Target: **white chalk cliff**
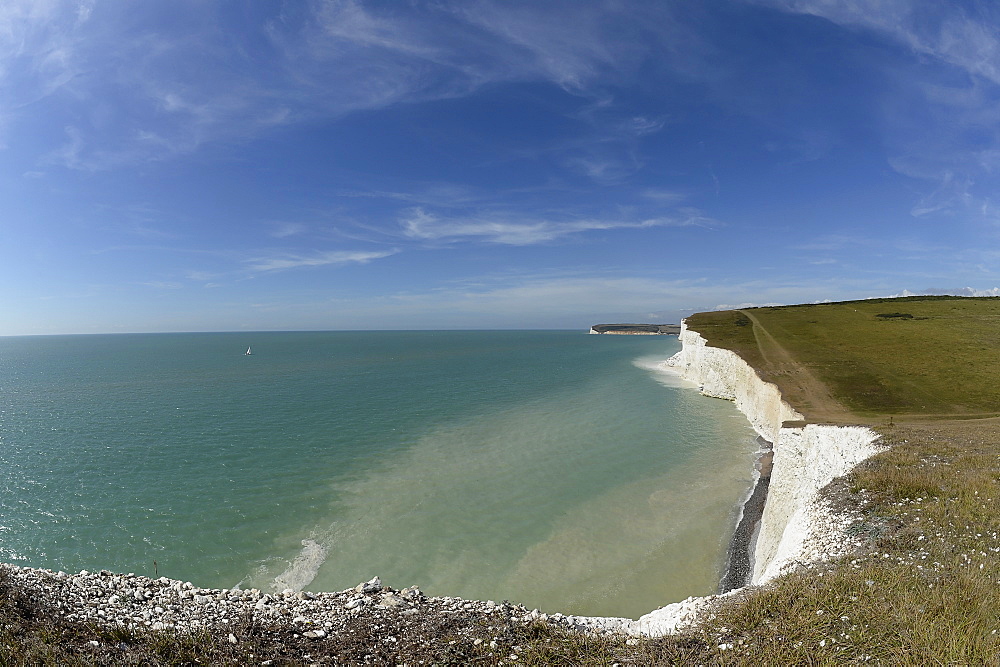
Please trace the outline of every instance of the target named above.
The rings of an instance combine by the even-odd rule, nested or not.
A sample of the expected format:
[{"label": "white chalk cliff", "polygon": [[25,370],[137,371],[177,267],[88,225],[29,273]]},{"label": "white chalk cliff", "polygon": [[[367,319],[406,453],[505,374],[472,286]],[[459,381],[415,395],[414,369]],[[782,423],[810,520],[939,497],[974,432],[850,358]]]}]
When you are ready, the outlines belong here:
[{"label": "white chalk cliff", "polygon": [[[709,346],[703,337],[682,323],[680,339],[684,348],[666,363],[699,387],[704,395],[733,401],[759,434],[773,444],[774,457],[769,490],[754,549],[752,583],[759,584],[769,581],[797,562],[816,559],[816,543],[835,544],[843,527],[817,505],[818,492],[835,478],[844,475],[860,462],[880,451],[877,434],[865,427],[803,424],[804,417],[785,401],[774,384],[764,382],[744,360],[732,351]],[[655,636],[674,632],[695,619],[699,611],[718,595],[671,604],[645,615],[636,621],[623,621],[616,627],[630,633]],[[596,624],[608,627],[608,619]]]},{"label": "white chalk cliff", "polygon": [[820,489],[878,451],[877,434],[865,427],[800,424],[785,426],[785,422],[802,422],[805,418],[785,401],[774,384],[764,382],[750,366],[734,352],[709,346],[700,334],[687,328],[685,323],[679,336],[684,348],[668,362],[686,378],[699,384],[704,395],[733,400],[738,409],[745,414],[756,431],[774,445],[773,467],[768,495],[754,551],[753,584],[762,583],[775,577],[788,565],[798,560],[804,541],[811,531],[810,507]]}]

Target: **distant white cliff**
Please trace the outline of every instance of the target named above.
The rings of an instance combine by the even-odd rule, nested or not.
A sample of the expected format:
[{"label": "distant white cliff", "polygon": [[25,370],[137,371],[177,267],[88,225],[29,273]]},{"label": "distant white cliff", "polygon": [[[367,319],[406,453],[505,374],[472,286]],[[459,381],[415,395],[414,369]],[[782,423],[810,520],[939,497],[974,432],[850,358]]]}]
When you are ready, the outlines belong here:
[{"label": "distant white cliff", "polygon": [[734,401],[738,409],[745,414],[757,432],[774,445],[773,467],[768,495],[754,551],[753,584],[763,583],[777,576],[788,565],[802,559],[802,546],[815,530],[822,529],[827,522],[814,520],[810,513],[819,491],[835,478],[846,474],[856,465],[881,450],[876,433],[866,427],[803,424],[804,417],[785,401],[774,384],[764,382],[750,366],[734,352],[709,346],[702,336],[682,323],[680,338],[684,348],[668,362],[686,378],[699,384],[703,394]]},{"label": "distant white cliff", "polygon": [[636,335],[677,335],[680,331],[680,325],[674,324],[595,324],[590,327],[589,334]]},{"label": "distant white cliff", "polygon": [[[704,395],[731,400],[746,416],[758,434],[773,444],[773,465],[767,499],[753,550],[752,584],[762,584],[776,577],[797,563],[819,560],[835,554],[822,552],[824,544],[833,552],[842,540],[843,523],[817,503],[819,491],[835,478],[848,473],[853,467],[881,450],[876,432],[862,426],[838,426],[804,423],[804,417],[783,399],[776,385],[764,382],[744,360],[732,351],[709,346],[701,335],[687,327],[686,322],[681,324],[680,338],[682,350],[665,363],[696,384]],[[707,596],[670,604],[634,621],[623,619],[578,619],[588,624],[640,635],[657,636],[674,632],[693,622],[708,605],[721,596]]]}]

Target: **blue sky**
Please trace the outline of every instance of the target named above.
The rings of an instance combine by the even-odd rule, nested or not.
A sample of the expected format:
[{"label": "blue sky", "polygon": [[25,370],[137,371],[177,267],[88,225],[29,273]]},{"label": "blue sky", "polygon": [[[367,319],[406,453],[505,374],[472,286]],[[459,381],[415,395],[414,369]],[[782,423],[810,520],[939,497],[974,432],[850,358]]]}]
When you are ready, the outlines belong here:
[{"label": "blue sky", "polygon": [[995,293],[1000,277],[1000,13],[994,3],[886,0],[597,1],[255,2],[74,2],[9,0],[0,5],[0,335],[148,331],[434,328],[582,328],[602,321],[674,321],[691,312],[741,304],[794,303],[925,292]]}]

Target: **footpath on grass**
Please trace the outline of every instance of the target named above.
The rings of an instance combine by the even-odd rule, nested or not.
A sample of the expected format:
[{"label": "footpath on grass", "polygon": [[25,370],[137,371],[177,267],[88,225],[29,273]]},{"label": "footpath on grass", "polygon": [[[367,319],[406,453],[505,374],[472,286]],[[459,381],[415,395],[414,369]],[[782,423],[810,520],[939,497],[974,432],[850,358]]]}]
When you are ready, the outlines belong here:
[{"label": "footpath on grass", "polygon": [[806,563],[735,604],[725,606],[701,626],[702,637],[717,650],[712,661],[721,664],[995,664],[1000,649],[1000,517],[996,501],[1000,496],[1000,392],[992,379],[1000,375],[1000,300],[947,297],[887,300],[755,309],[700,314],[688,321],[714,345],[732,350],[749,360],[762,378],[777,385],[785,397],[810,421],[863,424],[876,428],[887,448],[823,490],[823,501],[849,519],[844,538],[860,538],[859,549],[832,563]]},{"label": "footpath on grass", "polygon": [[[679,635],[648,640],[611,633],[579,633],[570,618],[544,618],[516,605],[426,598],[417,590],[395,591],[369,584],[322,599],[304,594],[269,596],[254,592],[204,591],[182,583],[99,573],[82,577],[0,568],[0,662],[7,664],[409,664],[784,664],[995,664],[1000,650],[1000,387],[1000,299],[921,298],[705,313],[690,319],[711,345],[735,351],[765,380],[775,383],[806,419],[843,424],[864,424],[877,430],[888,448],[822,489],[821,499],[851,550],[833,562],[804,560],[764,586],[746,588],[705,612],[698,625]],[[88,586],[107,581],[116,584],[100,596],[85,594]],[[194,614],[183,633],[178,626],[182,607]],[[109,612],[112,607],[130,615],[131,627]],[[52,597],[38,587],[51,585]]]},{"label": "footpath on grass", "polygon": [[810,369],[795,359],[791,353],[781,345],[769,331],[765,328],[752,310],[737,311],[750,319],[755,342],[764,364],[758,372],[764,372],[778,385],[784,399],[791,404],[810,421],[816,423],[864,423],[864,420],[851,413],[832,394],[826,384],[820,381]]}]

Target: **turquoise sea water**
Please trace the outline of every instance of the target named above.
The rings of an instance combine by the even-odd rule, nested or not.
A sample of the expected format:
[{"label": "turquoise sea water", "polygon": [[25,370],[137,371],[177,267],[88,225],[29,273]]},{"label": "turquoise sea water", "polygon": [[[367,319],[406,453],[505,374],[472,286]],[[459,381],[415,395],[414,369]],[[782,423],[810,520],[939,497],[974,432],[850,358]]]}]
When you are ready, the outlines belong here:
[{"label": "turquoise sea water", "polygon": [[428,594],[515,601],[550,612],[635,616],[684,597],[714,592],[737,507],[752,484],[753,432],[731,403],[705,398],[654,366],[680,348],[674,336],[589,336],[578,332],[353,332],[176,334],[0,338],[0,561],[67,571],[109,569],[189,580],[200,586],[341,590],[376,575],[393,588],[417,584]]}]

